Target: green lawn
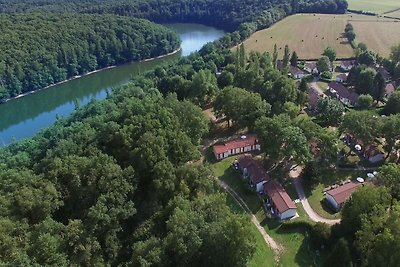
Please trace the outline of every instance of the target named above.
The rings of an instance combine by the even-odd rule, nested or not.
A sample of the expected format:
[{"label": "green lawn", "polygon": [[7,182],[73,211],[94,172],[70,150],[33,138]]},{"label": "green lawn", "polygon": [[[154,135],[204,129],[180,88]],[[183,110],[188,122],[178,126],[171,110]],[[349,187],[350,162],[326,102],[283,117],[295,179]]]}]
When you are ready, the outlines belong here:
[{"label": "green lawn", "polygon": [[322,81],[317,81],[317,85],[325,92],[328,88],[328,82]]},{"label": "green lawn", "polygon": [[380,14],[393,10],[400,8],[400,1],[396,0],[347,0],[348,4],[349,4],[348,8],[354,10],[358,10],[369,11]]},{"label": "green lawn", "polygon": [[[306,231],[303,227],[299,227],[291,229],[281,229],[281,223],[274,219],[267,218],[263,209],[259,198],[255,192],[249,189],[247,185],[242,179],[240,174],[231,167],[235,157],[232,157],[221,161],[212,165],[213,170],[217,176],[228,184],[243,198],[269,234],[278,242],[283,245],[284,251],[280,258],[279,263],[274,265],[273,260],[273,255],[261,248],[260,251],[256,251],[255,256],[249,264],[249,266],[276,266],[289,267],[322,266],[322,262],[325,256],[323,252],[320,257],[310,246]],[[299,217],[290,221],[310,221],[306,215],[301,204],[297,204]],[[297,194],[290,183],[285,184],[288,193],[293,199],[297,198]],[[232,210],[238,211],[237,204],[231,203]]]}]

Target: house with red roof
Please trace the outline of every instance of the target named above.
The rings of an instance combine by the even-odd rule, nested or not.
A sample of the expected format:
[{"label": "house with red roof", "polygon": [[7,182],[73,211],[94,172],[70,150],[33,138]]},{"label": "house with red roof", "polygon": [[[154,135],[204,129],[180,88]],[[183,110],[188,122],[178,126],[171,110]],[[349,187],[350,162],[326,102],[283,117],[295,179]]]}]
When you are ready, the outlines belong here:
[{"label": "house with red roof", "polygon": [[244,135],[240,137],[241,138],[231,140],[223,143],[217,144],[213,146],[213,151],[215,156],[217,160],[220,160],[229,157],[229,156],[247,152],[251,151],[260,150],[260,146],[258,142],[257,136],[253,135],[244,136],[246,135]]},{"label": "house with red roof", "polygon": [[295,79],[301,79],[306,76],[306,73],[302,70],[299,68],[294,66],[290,66],[289,68],[290,76]]},{"label": "house with red roof", "polygon": [[310,87],[308,91],[308,101],[309,103],[308,108],[310,112],[315,112],[319,101],[321,99],[325,96],[324,95],[319,93],[318,91],[313,88]]},{"label": "house with red roof", "polygon": [[268,174],[257,160],[255,160],[250,154],[246,154],[239,157],[238,160],[239,169],[240,169],[243,175],[243,177],[248,179],[249,185],[253,188],[258,192],[262,192],[263,188],[263,184],[269,181],[270,179]]},{"label": "house with red roof", "polygon": [[351,195],[358,187],[362,185],[361,183],[357,182],[350,182],[330,190],[326,192],[325,197],[326,199],[334,209],[334,210],[339,211],[343,206],[345,202],[349,199]]},{"label": "house with red roof", "polygon": [[386,84],[384,97],[386,98],[390,97],[391,94],[395,91],[396,91],[397,85],[396,87],[397,83],[395,82],[396,81],[392,82]]},{"label": "house with red roof", "polygon": [[295,204],[283,187],[279,182],[273,180],[268,182],[263,185],[266,198],[265,201],[265,205],[268,211],[272,215],[277,217],[281,220],[285,220],[291,218],[295,216],[297,212],[297,208]]}]

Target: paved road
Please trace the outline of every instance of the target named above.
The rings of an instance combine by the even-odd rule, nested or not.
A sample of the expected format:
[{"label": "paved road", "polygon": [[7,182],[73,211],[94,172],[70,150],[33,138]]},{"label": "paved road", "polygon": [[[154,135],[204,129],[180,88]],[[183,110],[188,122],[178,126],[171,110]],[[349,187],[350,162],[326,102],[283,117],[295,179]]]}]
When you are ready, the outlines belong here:
[{"label": "paved road", "polygon": [[251,216],[251,220],[263,237],[267,245],[272,248],[275,254],[276,254],[275,259],[275,260],[279,260],[279,256],[283,251],[283,247],[274,240],[265,230],[261,225],[257,218],[256,217],[251,211],[243,199],[228,185],[224,182],[223,181],[219,181],[221,186],[228,194],[232,196],[239,205],[244,210]]},{"label": "paved road", "polygon": [[290,176],[295,187],[300,200],[305,211],[311,220],[315,222],[322,222],[327,224],[332,225],[339,223],[340,223],[340,219],[330,219],[324,218],[317,214],[311,207],[305,195],[303,187],[300,180],[299,176],[301,172],[301,167],[297,166],[290,171]]}]

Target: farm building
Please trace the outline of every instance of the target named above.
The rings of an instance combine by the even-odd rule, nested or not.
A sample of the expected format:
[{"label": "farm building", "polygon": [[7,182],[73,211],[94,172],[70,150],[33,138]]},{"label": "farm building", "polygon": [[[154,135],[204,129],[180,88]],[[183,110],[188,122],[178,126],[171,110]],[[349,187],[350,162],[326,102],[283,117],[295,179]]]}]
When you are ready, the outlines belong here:
[{"label": "farm building", "polygon": [[295,216],[297,211],[295,203],[293,201],[287,193],[281,184],[275,181],[270,181],[264,184],[264,192],[266,197],[265,204],[267,209],[272,215],[277,217],[281,220],[288,219]]},{"label": "farm building", "polygon": [[358,94],[354,92],[350,92],[346,87],[339,83],[334,81],[334,82],[329,83],[329,92],[335,97],[340,100],[343,104],[348,105],[356,106],[357,104],[359,95]]},{"label": "farm building", "polygon": [[217,144],[213,146],[213,151],[216,158],[216,159],[220,160],[228,157],[232,155],[243,153],[256,150],[260,150],[260,145],[258,144],[258,140],[256,136],[254,135],[250,135],[248,136],[242,136],[238,139],[234,139],[221,144]]},{"label": "farm building", "polygon": [[346,201],[350,198],[351,194],[360,186],[361,186],[361,183],[355,182],[350,182],[333,189],[327,191],[325,197],[332,207],[337,211],[341,209]]},{"label": "farm building", "polygon": [[241,171],[243,175],[243,177],[248,179],[249,185],[253,188],[258,192],[262,192],[263,188],[263,184],[270,180],[269,176],[262,166],[249,154],[246,154],[241,156],[238,160],[239,168]]},{"label": "farm building", "polygon": [[357,63],[353,60],[344,60],[340,62],[340,68],[344,71],[350,71],[356,64]]},{"label": "farm building", "polygon": [[342,83],[346,82],[347,80],[347,74],[343,73],[339,74],[336,76],[336,81]]},{"label": "farm building", "polygon": [[317,63],[313,61],[314,62],[306,62],[304,69],[306,71],[311,74],[318,74],[319,72],[317,68]]}]

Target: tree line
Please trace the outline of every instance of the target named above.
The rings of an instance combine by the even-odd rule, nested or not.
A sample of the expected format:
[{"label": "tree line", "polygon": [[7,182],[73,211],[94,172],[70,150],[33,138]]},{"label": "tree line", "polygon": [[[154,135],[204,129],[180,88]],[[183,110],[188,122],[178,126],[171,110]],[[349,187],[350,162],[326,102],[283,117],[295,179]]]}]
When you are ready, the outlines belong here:
[{"label": "tree line", "polygon": [[31,14],[0,15],[1,33],[0,40],[0,101],[23,93],[40,89],[47,86],[87,72],[118,64],[140,60],[165,54],[177,49],[181,43],[178,35],[171,30],[144,20],[111,15],[47,14]]}]

